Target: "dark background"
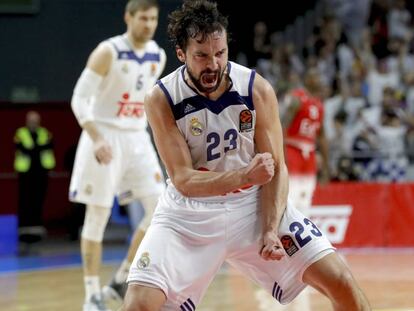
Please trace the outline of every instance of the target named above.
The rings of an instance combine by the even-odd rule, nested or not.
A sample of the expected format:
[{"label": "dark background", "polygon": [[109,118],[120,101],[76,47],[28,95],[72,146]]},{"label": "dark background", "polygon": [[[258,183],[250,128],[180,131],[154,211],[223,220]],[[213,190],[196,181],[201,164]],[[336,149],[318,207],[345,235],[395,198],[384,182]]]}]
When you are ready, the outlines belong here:
[{"label": "dark background", "polygon": [[[40,5],[37,13],[31,14],[0,14],[0,101],[6,101],[10,99],[13,87],[20,87],[37,90],[39,101],[69,101],[75,83],[86,62],[88,55],[99,42],[107,38],[125,32],[125,26],[123,20],[125,0],[38,0]],[[302,15],[307,9],[314,7],[316,0],[294,1],[295,6],[288,7],[289,3],[284,3],[282,10],[280,1],[266,1],[262,0],[248,1],[223,1],[218,1],[220,11],[229,17],[230,25],[229,30],[233,39],[230,45],[230,56],[234,56],[240,50],[248,52],[252,44],[253,24],[260,19],[266,21],[270,31],[283,30],[287,24],[292,23],[298,15]],[[167,14],[182,3],[177,0],[160,0],[161,9],[159,26],[155,38],[166,50],[168,58],[165,74],[178,64],[175,57],[174,50],[168,42],[166,34]]]},{"label": "dark background", "polygon": [[[73,208],[67,198],[70,176],[71,162],[81,130],[74,117],[69,104],[74,85],[86,63],[88,56],[100,41],[124,32],[126,28],[123,19],[125,0],[7,0],[10,4],[37,2],[40,6],[33,8],[21,7],[20,13],[0,13],[0,195],[0,216],[6,214],[15,214],[17,210],[17,174],[13,171],[14,149],[13,137],[16,129],[24,125],[26,113],[30,110],[36,110],[42,115],[42,125],[46,127],[53,133],[57,166],[50,174],[48,193],[44,208],[44,221],[49,230],[57,228],[62,231],[62,226],[69,218]],[[295,7],[285,8],[289,4],[284,3],[284,10],[280,9],[280,1],[270,1],[258,0],[248,2],[229,1],[219,1],[219,8],[229,19],[232,40],[230,44],[230,57],[232,58],[240,51],[249,52],[252,46],[253,25],[260,20],[266,21],[270,32],[285,29],[286,25],[293,22],[297,16],[314,7],[316,0],[295,1]],[[173,47],[169,44],[166,33],[167,15],[183,2],[177,0],[159,0],[161,9],[159,24],[155,39],[167,52],[167,66],[164,74],[168,73],[178,65]],[[35,89],[34,99],[12,102],[12,93],[15,88],[31,91]],[[4,3],[0,0],[0,12]]]}]

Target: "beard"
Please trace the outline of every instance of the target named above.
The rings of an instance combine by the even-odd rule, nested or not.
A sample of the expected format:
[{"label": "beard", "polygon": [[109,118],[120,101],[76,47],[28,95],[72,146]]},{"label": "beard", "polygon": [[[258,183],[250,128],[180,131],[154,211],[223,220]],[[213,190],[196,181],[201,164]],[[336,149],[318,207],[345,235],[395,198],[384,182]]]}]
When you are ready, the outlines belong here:
[{"label": "beard", "polygon": [[[205,70],[201,72],[198,78],[196,78],[194,74],[193,74],[188,66],[187,67],[187,72],[191,81],[198,91],[202,93],[211,93],[217,90],[221,83],[224,73],[224,69],[223,71],[220,67],[219,69],[214,71],[209,69]],[[203,84],[202,80],[204,79],[207,80],[207,84],[209,79],[215,79],[216,83],[212,86],[207,87]]]}]

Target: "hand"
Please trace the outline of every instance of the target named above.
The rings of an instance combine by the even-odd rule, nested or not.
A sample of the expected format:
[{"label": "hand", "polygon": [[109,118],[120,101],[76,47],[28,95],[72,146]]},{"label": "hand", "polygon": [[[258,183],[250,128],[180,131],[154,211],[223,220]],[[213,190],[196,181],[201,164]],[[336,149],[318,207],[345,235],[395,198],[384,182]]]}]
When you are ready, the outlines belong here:
[{"label": "hand", "polygon": [[109,164],[112,159],[112,150],[110,146],[107,142],[107,141],[103,139],[100,139],[94,142],[94,154],[99,164]]},{"label": "hand", "polygon": [[260,153],[255,155],[255,156],[249,164],[246,169],[246,173],[248,184],[255,185],[260,185],[268,183],[272,179],[274,175],[274,161],[270,153]]},{"label": "hand", "polygon": [[263,235],[262,246],[259,252],[260,256],[265,260],[279,260],[283,258],[284,255],[285,257],[285,252],[282,244],[277,234],[274,230],[266,232]]}]

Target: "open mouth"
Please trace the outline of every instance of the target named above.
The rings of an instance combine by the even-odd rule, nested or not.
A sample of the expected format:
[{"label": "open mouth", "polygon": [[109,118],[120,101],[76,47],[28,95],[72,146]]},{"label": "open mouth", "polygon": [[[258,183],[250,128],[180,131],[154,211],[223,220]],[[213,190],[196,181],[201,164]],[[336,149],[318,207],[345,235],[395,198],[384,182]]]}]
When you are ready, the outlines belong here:
[{"label": "open mouth", "polygon": [[215,85],[217,80],[217,74],[215,73],[204,73],[201,78],[202,83],[207,86],[211,86],[210,87]]}]

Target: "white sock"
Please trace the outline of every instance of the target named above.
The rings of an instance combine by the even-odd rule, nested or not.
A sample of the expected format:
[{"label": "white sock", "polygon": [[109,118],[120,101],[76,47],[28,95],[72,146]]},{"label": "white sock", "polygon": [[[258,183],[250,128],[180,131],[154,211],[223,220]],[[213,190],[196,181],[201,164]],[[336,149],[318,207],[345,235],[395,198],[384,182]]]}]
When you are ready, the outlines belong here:
[{"label": "white sock", "polygon": [[115,275],[115,282],[118,283],[123,283],[126,281],[129,271],[129,269],[131,265],[126,259],[124,259],[120,266]]},{"label": "white sock", "polygon": [[85,291],[85,302],[90,301],[91,297],[95,294],[99,295],[100,291],[100,285],[99,276],[86,276],[84,277]]}]

